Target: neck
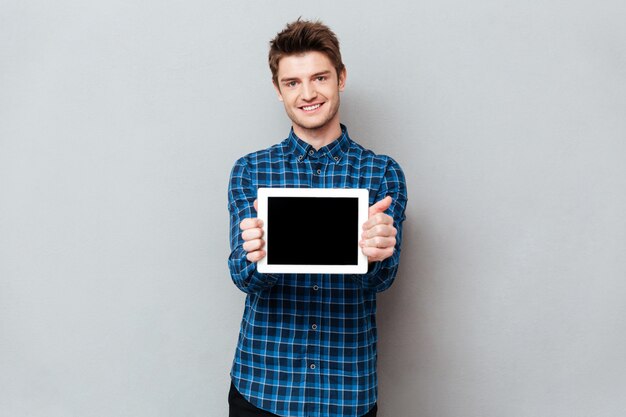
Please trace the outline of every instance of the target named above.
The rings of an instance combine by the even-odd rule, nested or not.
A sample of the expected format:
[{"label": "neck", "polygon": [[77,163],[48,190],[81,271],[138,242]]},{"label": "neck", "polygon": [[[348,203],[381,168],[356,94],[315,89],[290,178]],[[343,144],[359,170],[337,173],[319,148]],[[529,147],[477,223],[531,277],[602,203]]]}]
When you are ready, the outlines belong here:
[{"label": "neck", "polygon": [[338,119],[336,122],[328,123],[321,127],[313,129],[309,129],[293,124],[294,133],[301,139],[317,150],[331,143],[339,137],[341,136],[341,127]]}]

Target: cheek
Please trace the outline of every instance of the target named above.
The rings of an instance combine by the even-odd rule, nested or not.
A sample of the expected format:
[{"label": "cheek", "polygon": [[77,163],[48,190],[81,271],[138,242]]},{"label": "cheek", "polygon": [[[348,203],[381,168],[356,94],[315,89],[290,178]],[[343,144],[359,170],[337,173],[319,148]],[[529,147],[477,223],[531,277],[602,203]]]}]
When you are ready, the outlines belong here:
[{"label": "cheek", "polygon": [[322,90],[321,91],[323,95],[329,99],[335,99],[338,97],[339,91],[337,88],[338,87],[334,87],[328,86],[328,87]]},{"label": "cheek", "polygon": [[294,102],[297,95],[294,91],[283,91],[282,96],[282,101],[284,101],[286,103],[290,103]]}]

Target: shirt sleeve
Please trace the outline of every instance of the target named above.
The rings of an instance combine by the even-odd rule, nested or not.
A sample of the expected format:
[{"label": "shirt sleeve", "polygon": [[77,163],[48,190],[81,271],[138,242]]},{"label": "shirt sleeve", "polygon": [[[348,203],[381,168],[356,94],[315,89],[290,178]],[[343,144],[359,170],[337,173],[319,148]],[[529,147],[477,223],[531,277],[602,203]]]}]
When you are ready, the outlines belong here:
[{"label": "shirt sleeve", "polygon": [[390,158],[379,189],[376,194],[375,203],[388,196],[392,196],[392,202],[389,208],[384,212],[393,218],[393,224],[397,231],[395,248],[392,256],[382,261],[375,262],[369,265],[369,269],[366,274],[352,275],[352,277],[362,288],[380,292],[389,288],[392,284],[395,278],[399,264],[402,239],[402,226],[405,219],[405,211],[408,199],[406,183],[404,174],[401,168],[397,162]]},{"label": "shirt sleeve", "polygon": [[246,218],[256,218],[257,214],[253,204],[257,196],[257,191],[252,182],[248,166],[244,158],[240,158],[235,164],[231,172],[228,191],[228,204],[230,216],[230,246],[231,252],[228,260],[228,264],[232,280],[239,289],[248,294],[257,293],[271,287],[276,283],[278,276],[271,274],[263,274],[258,272],[256,263],[248,261],[246,257],[247,253],[243,248],[243,239],[241,235],[240,222]]}]

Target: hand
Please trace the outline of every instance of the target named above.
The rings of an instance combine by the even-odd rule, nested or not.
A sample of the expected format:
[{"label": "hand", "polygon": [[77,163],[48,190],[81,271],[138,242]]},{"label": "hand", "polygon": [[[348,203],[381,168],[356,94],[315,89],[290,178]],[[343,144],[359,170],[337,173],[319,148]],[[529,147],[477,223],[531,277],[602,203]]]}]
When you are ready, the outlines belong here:
[{"label": "hand", "polygon": [[[240,223],[240,228],[242,231],[242,237],[244,241],[243,248],[247,253],[246,258],[251,262],[257,262],[267,255],[263,248],[265,244],[263,239],[262,220],[255,218],[245,218]],[[254,202],[254,208],[258,211],[257,199]]]},{"label": "hand", "polygon": [[392,198],[388,196],[373,205],[369,208],[369,218],[363,225],[363,232],[359,243],[363,252],[368,258],[369,263],[383,260],[388,258],[393,255],[396,242],[395,238],[397,231],[393,224],[393,218],[383,212],[391,206]]}]

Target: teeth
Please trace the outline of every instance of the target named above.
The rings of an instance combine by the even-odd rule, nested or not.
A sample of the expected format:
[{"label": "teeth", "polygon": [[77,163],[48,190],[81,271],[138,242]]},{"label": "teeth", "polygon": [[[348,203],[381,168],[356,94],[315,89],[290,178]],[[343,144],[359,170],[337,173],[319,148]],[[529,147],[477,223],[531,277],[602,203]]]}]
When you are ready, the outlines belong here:
[{"label": "teeth", "polygon": [[322,104],[317,104],[315,105],[309,106],[305,106],[302,108],[306,111],[310,111],[318,108]]}]

